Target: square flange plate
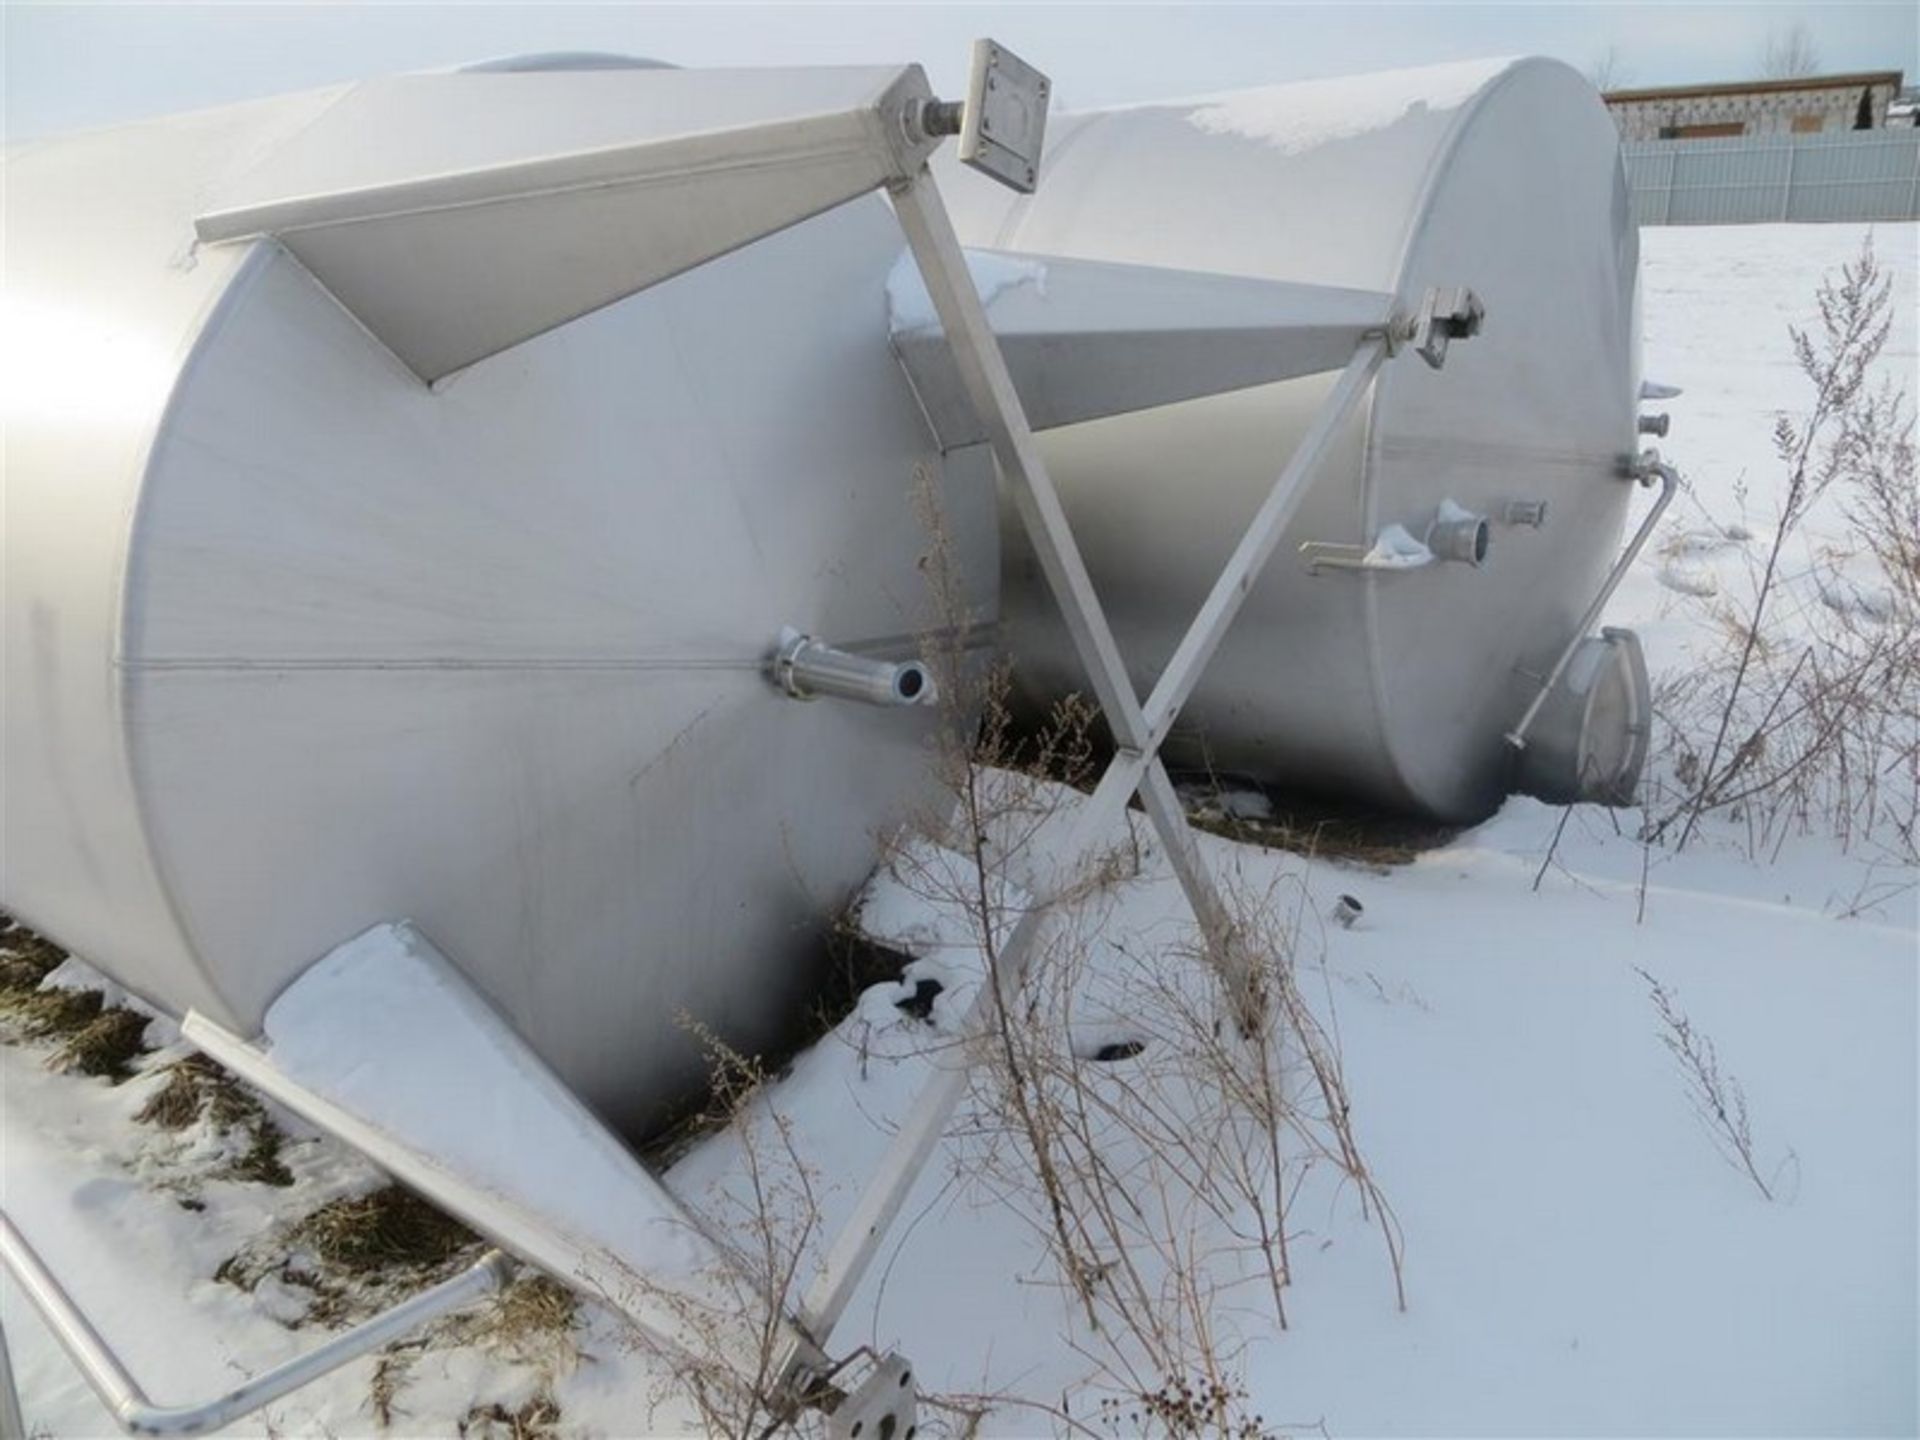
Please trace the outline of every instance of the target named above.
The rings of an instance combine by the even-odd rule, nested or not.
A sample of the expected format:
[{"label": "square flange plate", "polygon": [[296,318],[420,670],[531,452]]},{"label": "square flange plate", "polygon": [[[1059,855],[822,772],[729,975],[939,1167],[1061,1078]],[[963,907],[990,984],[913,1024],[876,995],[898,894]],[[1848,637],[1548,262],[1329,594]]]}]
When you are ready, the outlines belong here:
[{"label": "square flange plate", "polygon": [[1048,78],[994,41],[984,38],[974,43],[970,77],[957,153],[963,162],[1019,192],[1032,193],[1037,183],[1050,91]]}]

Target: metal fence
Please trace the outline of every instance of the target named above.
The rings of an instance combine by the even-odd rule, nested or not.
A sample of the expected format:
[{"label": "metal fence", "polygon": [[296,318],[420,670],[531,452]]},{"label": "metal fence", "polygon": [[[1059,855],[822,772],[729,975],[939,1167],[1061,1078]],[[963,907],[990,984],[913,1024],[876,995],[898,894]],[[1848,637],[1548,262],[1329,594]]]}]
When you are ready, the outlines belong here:
[{"label": "metal fence", "polygon": [[1627,142],[1622,146],[1634,217],[1639,224],[1731,224],[1768,222],[1920,220],[1920,128],[1909,128],[1803,136],[1781,135]]}]

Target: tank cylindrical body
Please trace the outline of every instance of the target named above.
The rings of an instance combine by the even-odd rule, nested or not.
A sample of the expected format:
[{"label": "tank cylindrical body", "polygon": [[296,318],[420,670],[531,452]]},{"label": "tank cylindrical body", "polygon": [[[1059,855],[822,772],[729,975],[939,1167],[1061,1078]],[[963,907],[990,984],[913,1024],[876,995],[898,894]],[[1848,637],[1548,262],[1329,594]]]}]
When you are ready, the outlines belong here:
[{"label": "tank cylindrical body", "polygon": [[[1199,100],[1053,117],[1037,194],[1018,198],[954,169],[941,171],[968,246],[1395,292],[1411,314],[1429,286],[1469,286],[1486,305],[1483,332],[1451,347],[1439,372],[1406,354],[1391,363],[1320,465],[1291,528],[1185,711],[1166,753],[1178,765],[1351,793],[1452,819],[1481,816],[1504,794],[1512,772],[1502,739],[1573,630],[1615,555],[1631,486],[1622,476],[1637,443],[1637,246],[1613,124],[1589,84],[1562,64],[1529,59],[1281,86]],[[1041,444],[1140,692],[1146,694],[1333,380],[1327,375],[1054,430]],[[1034,558],[1008,515],[1004,620],[1019,686],[1038,703],[1085,682]],[[1310,570],[1298,550],[1304,542],[1367,548],[1389,525],[1439,544],[1438,564]]]},{"label": "tank cylindrical body", "polygon": [[[337,89],[25,146],[6,163],[6,387],[4,905],[152,1000],[250,1033],[277,992],[312,961],[375,922],[408,918],[455,960],[566,1080],[618,1124],[645,1129],[706,1073],[687,1015],[743,1047],[764,1044],[811,998],[822,923],[871,869],[878,833],[930,799],[929,710],[789,699],[766,672],[784,626],[884,659],[908,659],[928,615],[915,473],[940,473],[932,438],[886,342],[884,282],[904,242],[883,199],[855,201],[483,361],[429,389],[397,362],[287,252],[270,242],[197,247],[192,221],[209,196],[333,103]],[[975,615],[993,616],[997,575],[992,491],[975,480],[943,498]],[[556,84],[555,76],[480,74],[473,85]],[[585,85],[647,83],[633,73],[578,77]]]}]

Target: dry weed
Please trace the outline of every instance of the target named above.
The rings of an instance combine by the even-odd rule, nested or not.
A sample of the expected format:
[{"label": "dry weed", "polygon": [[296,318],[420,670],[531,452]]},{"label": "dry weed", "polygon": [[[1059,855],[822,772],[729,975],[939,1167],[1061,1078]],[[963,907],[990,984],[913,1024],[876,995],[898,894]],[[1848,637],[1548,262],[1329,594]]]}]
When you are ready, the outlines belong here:
[{"label": "dry weed", "polygon": [[[1778,417],[1773,439],[1786,486],[1763,555],[1748,560],[1745,592],[1694,598],[1722,645],[1656,687],[1655,712],[1663,727],[1666,776],[1654,783],[1645,838],[1684,847],[1711,816],[1743,826],[1750,854],[1775,853],[1791,833],[1825,833],[1875,859],[1912,867],[1920,854],[1920,503],[1909,396],[1892,383],[1869,382],[1892,325],[1891,279],[1867,243],[1858,260],[1820,285],[1818,333],[1793,330],[1794,356],[1813,393],[1805,415]],[[1826,516],[1815,529],[1838,525],[1837,538],[1819,539],[1806,524],[1815,513]],[[1717,533],[1750,536],[1746,527],[1714,522]]]},{"label": "dry weed", "polygon": [[1737,1078],[1722,1069],[1716,1046],[1678,1007],[1674,993],[1644,969],[1636,966],[1636,971],[1648,985],[1650,997],[1662,1022],[1660,1038],[1677,1064],[1691,1104],[1725,1159],[1748,1177],[1767,1201],[1775,1200],[1775,1184],[1782,1171],[1798,1165],[1791,1150],[1773,1170],[1771,1178],[1763,1178],[1757,1164],[1746,1093]]}]

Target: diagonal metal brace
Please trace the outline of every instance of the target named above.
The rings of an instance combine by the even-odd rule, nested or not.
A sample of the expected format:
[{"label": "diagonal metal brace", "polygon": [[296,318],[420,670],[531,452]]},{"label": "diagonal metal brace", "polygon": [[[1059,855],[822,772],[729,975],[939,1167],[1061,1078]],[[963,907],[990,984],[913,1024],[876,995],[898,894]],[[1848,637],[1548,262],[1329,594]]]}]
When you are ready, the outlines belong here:
[{"label": "diagonal metal brace", "polygon": [[1233,946],[1230,919],[1203,864],[1172,785],[1157,754],[1158,747],[1030,427],[948,215],[930,175],[924,172],[891,190],[894,206],[954,355],[956,367],[1053,592],[1118,748],[1139,757],[1140,776],[1122,791],[1096,795],[1096,815],[1103,821],[1109,808],[1117,815],[1136,791],[1162,840],[1202,931],[1209,958],[1242,1008],[1242,1021],[1257,1022],[1250,968]]},{"label": "diagonal metal brace", "polygon": [[[1413,327],[1397,318],[1362,340],[1254,517],[1144,706],[1136,692],[1032,433],[944,206],[925,171],[891,191],[893,203],[952,351],[956,367],[1042,566],[1119,750],[1091,796],[1076,812],[1064,844],[1069,873],[1094,850],[1137,792],[1167,853],[1203,934],[1208,956],[1246,1028],[1264,1023],[1264,1004],[1251,958],[1240,944],[1158,751],[1284,533],[1325,450],[1363,399],[1380,367]],[[796,1317],[800,1329],[823,1346],[944,1130],[968,1082],[962,1062],[940,1069],[916,1098]],[[988,1034],[995,1009],[1016,994],[1049,917],[1044,895],[988,958],[988,973],[962,1026],[966,1036]],[[1423,313],[1441,317],[1449,338],[1463,338],[1477,327],[1477,300],[1448,304],[1432,295]]]}]

